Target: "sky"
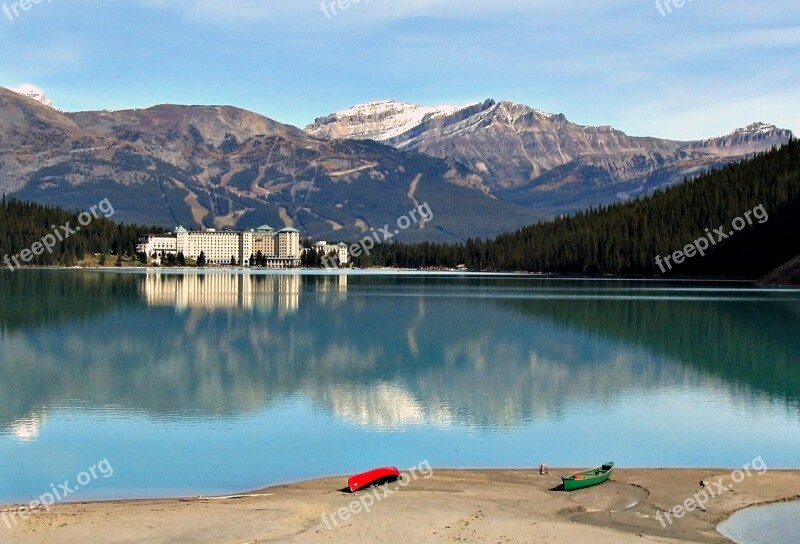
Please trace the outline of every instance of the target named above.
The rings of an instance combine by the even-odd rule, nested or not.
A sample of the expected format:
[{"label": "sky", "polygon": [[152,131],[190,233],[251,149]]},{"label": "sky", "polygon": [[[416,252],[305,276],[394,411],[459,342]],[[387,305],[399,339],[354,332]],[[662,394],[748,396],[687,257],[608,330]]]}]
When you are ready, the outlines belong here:
[{"label": "sky", "polygon": [[687,140],[715,136],[760,120],[800,132],[800,3],[794,0],[657,0],[617,0],[359,0],[174,0],[38,0],[0,0],[0,85],[9,87],[30,83],[40,86],[59,109],[69,111],[147,107],[159,103],[235,105],[302,128],[316,118],[362,102],[389,99],[432,105],[469,103],[488,98],[518,102],[545,111],[564,114],[574,123],[612,126],[631,134]]}]

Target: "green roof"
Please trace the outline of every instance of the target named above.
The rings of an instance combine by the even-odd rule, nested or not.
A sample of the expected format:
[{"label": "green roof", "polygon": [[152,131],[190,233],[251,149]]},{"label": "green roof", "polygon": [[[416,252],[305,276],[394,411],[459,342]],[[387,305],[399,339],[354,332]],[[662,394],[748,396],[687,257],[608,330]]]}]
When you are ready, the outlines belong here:
[{"label": "green roof", "polygon": [[274,231],[274,229],[268,225],[265,224],[257,228],[256,231],[262,232],[265,231]]},{"label": "green roof", "polygon": [[290,227],[286,227],[278,231],[280,233],[299,233],[300,231],[296,229]]},{"label": "green roof", "polygon": [[176,229],[175,233],[186,233],[188,232],[184,227],[180,226]]}]

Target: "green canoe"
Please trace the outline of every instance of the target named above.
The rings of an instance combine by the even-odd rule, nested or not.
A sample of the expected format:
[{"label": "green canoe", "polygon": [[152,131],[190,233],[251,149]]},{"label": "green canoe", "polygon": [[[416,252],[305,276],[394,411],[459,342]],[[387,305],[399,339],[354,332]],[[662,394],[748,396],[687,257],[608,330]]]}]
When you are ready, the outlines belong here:
[{"label": "green canoe", "polygon": [[609,462],[599,467],[592,469],[576,473],[567,477],[562,477],[563,486],[566,491],[571,491],[591,487],[605,482],[610,476],[614,466],[614,462]]}]

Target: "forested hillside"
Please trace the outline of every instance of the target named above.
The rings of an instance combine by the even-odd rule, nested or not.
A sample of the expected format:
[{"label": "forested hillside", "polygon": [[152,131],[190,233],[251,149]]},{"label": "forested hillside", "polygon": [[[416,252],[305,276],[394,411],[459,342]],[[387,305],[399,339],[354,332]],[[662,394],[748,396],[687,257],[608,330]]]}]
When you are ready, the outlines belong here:
[{"label": "forested hillside", "polygon": [[[467,266],[470,270],[521,271],[569,274],[587,274],[761,277],[800,254],[800,143],[794,141],[749,160],[714,171],[648,198],[588,211],[527,227],[488,241],[473,239],[464,244],[381,244],[372,249],[371,255],[355,258],[356,266],[388,266],[416,268]],[[71,266],[89,254],[133,256],[138,234],[158,229],[122,224],[100,217],[25,264],[41,266]],[[75,227],[79,214],[48,206],[3,198],[0,208],[0,257],[17,255],[68,222]],[[689,246],[705,240],[703,254],[690,255]],[[676,263],[675,251],[684,251],[685,260]],[[668,255],[674,257],[669,265],[663,264]]]},{"label": "forested hillside", "polygon": [[[80,226],[78,219],[79,212],[73,212],[56,207],[20,201],[3,197],[0,206],[0,259],[17,255],[24,250],[32,248],[34,243],[40,242],[45,236],[52,235],[56,241],[52,248],[52,252],[46,250],[24,265],[33,266],[72,266],[89,254],[120,255],[134,256],[138,235],[144,232],[158,231],[158,229],[127,224],[118,224],[102,216],[95,218],[86,226]],[[63,228],[68,222],[70,232],[68,237]],[[9,266],[6,262],[3,266]]]},{"label": "forested hillside", "polygon": [[[376,247],[370,256],[356,259],[359,266],[383,265],[414,268],[467,266],[473,270],[508,270],[571,274],[604,274],[757,277],[767,273],[800,254],[800,142],[793,140],[786,145],[702,176],[644,199],[609,206],[530,226],[488,241],[471,239],[467,243],[454,245],[426,243],[413,245],[391,244]],[[702,238],[713,240],[704,256],[698,254],[662,271],[655,258],[668,256]],[[734,233],[733,221],[747,213],[751,215],[744,228]],[[753,209],[764,211],[754,220]]]}]

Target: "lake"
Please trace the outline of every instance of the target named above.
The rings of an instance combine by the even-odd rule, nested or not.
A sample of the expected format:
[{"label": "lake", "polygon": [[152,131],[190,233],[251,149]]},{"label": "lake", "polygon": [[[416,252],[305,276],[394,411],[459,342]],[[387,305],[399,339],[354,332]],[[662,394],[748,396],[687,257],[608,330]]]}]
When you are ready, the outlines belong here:
[{"label": "lake", "polygon": [[758,289],[735,283],[554,279],[523,275],[389,273],[135,272],[62,270],[23,270],[0,274],[0,467],[0,502],[26,502],[68,481],[73,489],[68,500],[204,495],[234,492],[325,475],[346,474],[381,465],[409,467],[426,460],[434,467],[593,466],[612,459],[620,467],[738,467],[760,455],[769,468],[797,468],[800,440],[800,290]]}]

